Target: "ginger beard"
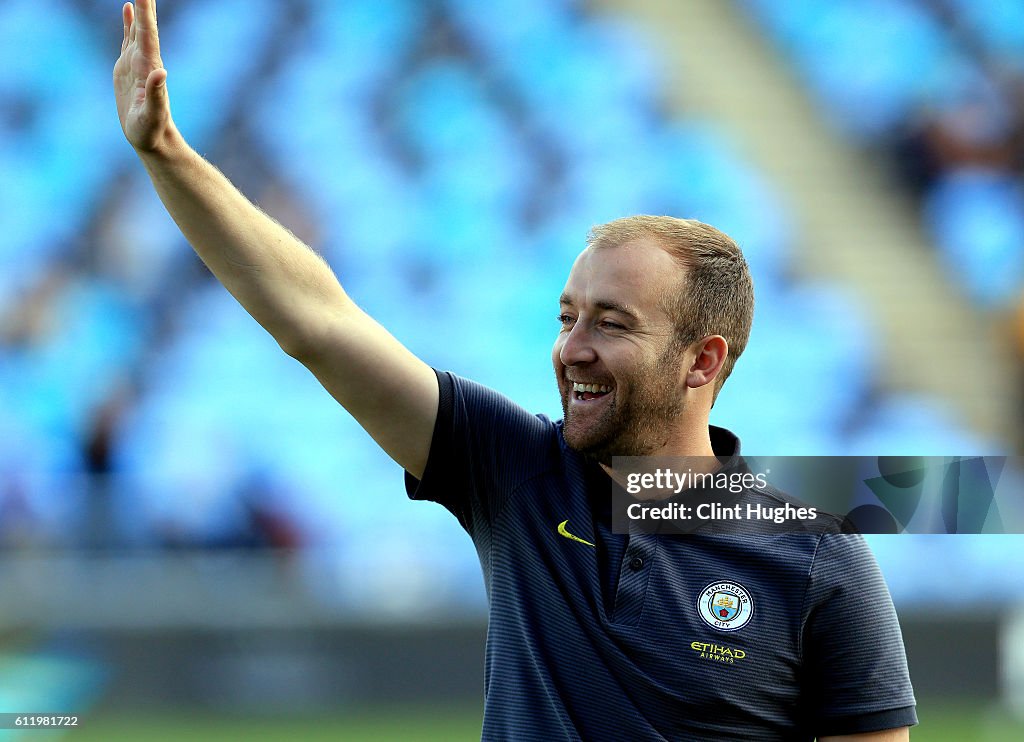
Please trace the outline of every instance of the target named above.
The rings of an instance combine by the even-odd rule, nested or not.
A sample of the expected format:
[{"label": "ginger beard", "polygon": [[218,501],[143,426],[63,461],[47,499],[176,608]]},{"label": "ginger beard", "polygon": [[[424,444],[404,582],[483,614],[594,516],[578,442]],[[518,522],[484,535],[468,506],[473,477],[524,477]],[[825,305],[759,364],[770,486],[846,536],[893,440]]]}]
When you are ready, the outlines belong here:
[{"label": "ginger beard", "polygon": [[679,386],[679,364],[683,352],[674,341],[654,363],[641,364],[628,372],[621,373],[613,380],[612,389],[592,410],[571,402],[575,394],[572,383],[565,378],[566,373],[574,377],[592,377],[591,373],[583,370],[563,368],[558,380],[563,410],[563,435],[570,448],[609,466],[613,456],[646,456],[664,446],[671,434],[672,427],[685,406]]}]

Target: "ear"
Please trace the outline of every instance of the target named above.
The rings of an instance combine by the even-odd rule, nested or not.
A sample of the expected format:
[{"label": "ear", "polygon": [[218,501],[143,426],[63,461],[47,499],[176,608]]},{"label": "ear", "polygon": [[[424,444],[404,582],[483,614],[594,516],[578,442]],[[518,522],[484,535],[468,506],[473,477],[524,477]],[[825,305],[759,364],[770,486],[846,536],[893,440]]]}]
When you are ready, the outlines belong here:
[{"label": "ear", "polygon": [[697,388],[711,383],[719,374],[728,356],[728,343],[721,335],[712,335],[699,340],[692,346],[695,357],[686,374],[686,382],[688,387]]}]

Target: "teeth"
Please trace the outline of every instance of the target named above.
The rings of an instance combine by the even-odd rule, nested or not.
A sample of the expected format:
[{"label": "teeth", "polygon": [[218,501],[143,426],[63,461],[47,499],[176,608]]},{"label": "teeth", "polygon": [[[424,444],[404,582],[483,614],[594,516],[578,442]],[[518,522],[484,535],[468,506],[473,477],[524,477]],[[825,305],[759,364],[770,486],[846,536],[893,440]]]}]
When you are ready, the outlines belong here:
[{"label": "teeth", "polygon": [[573,391],[581,393],[585,392],[596,393],[606,393],[611,391],[611,387],[607,385],[593,384],[584,384],[573,382]]}]

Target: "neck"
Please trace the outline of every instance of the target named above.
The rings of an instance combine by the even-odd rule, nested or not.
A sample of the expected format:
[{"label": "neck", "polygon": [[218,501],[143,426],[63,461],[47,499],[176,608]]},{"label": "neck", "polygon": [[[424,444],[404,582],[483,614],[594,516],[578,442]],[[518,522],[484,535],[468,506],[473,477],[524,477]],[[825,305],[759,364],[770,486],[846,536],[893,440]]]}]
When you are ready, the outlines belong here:
[{"label": "neck", "polygon": [[[651,457],[667,457],[679,460],[672,465],[683,470],[689,469],[694,472],[714,472],[720,468],[721,464],[716,457],[710,438],[710,433],[707,420],[705,418],[700,428],[691,426],[670,439],[662,446],[643,457],[631,457],[636,464],[638,459],[647,459]],[[601,467],[612,479],[624,485],[628,472],[621,467],[615,470],[610,463],[601,462]],[[639,463],[639,469],[651,468],[647,464]]]}]

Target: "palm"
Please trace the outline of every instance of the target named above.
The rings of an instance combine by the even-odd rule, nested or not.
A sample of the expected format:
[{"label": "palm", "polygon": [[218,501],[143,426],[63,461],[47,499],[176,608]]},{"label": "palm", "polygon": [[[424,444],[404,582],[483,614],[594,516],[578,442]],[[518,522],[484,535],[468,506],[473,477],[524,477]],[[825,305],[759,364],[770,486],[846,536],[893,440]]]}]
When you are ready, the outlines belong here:
[{"label": "palm", "polygon": [[159,103],[147,95],[147,81],[152,71],[162,69],[156,23],[154,0],[138,0],[138,16],[132,6],[126,5],[123,12],[125,30],[121,54],[114,67],[113,77],[118,114],[126,137],[132,145],[141,148],[151,147],[166,126],[169,118],[165,96]]}]

